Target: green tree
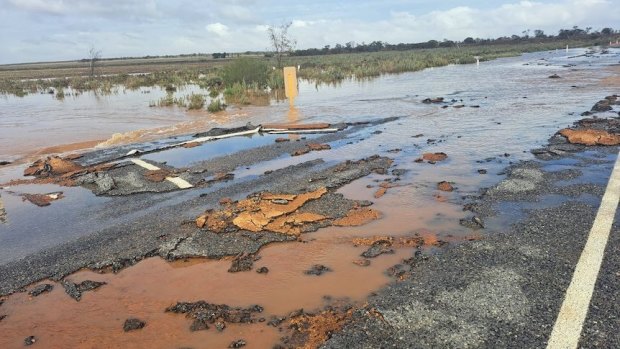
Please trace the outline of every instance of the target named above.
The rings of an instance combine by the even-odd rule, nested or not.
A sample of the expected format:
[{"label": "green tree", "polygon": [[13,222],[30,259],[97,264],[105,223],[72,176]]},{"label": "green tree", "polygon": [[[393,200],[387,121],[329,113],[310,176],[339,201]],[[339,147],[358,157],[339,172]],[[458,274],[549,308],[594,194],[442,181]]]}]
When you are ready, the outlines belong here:
[{"label": "green tree", "polygon": [[282,59],[284,55],[289,53],[293,51],[297,41],[290,37],[288,31],[292,24],[292,22],[284,23],[277,27],[273,26],[268,26],[268,35],[274,55],[276,59],[278,69],[282,68]]}]

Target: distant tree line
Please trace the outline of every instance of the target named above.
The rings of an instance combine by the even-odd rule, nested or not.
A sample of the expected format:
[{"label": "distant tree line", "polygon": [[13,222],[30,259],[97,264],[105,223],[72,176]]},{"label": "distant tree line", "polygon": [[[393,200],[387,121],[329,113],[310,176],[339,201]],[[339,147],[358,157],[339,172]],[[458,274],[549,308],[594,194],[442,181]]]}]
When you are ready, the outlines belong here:
[{"label": "distant tree line", "polygon": [[225,58],[227,57],[227,53],[223,52],[225,53],[212,53],[212,57],[215,59]]},{"label": "distant tree line", "polygon": [[443,41],[431,40],[426,42],[416,43],[407,43],[391,44],[380,41],[374,41],[370,43],[365,43],[357,44],[353,41],[333,46],[327,45],[322,48],[312,48],[292,51],[290,55],[297,56],[306,56],[347,53],[389,51],[403,51],[417,49],[425,49],[443,47],[455,47],[471,45],[487,45],[532,42],[550,42],[563,40],[580,39],[588,39],[592,40],[603,39],[607,40],[620,33],[612,28],[604,28],[599,31],[593,31],[591,27],[582,29],[575,25],[572,29],[562,29],[555,35],[546,35],[543,30],[537,29],[533,31],[529,30],[522,31],[522,35],[505,36],[492,39],[487,39],[467,37],[462,41],[455,41],[444,39]]}]

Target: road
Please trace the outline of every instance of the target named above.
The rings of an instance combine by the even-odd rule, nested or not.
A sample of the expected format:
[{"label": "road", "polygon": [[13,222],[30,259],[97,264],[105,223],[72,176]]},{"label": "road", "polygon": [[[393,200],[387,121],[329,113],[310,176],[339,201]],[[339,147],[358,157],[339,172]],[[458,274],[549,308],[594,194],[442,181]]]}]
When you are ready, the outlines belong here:
[{"label": "road", "polygon": [[[518,189],[501,191],[502,183],[489,191],[475,211],[488,216],[490,233],[482,240],[460,245],[430,258],[410,261],[409,279],[392,285],[373,296],[365,309],[356,312],[354,320],[325,344],[325,348],[359,347],[370,348],[613,348],[620,347],[620,263],[620,224],[617,211],[619,168],[616,147],[596,149],[592,158],[578,156],[579,162],[558,171],[556,164],[563,160],[554,160],[516,165],[511,168],[507,181],[512,178],[533,181],[540,174],[543,179],[528,193]],[[508,222],[497,216],[513,216],[522,209],[528,210],[521,220],[510,219],[511,226],[491,222]],[[570,171],[587,168],[597,176],[577,176]],[[588,293],[588,282],[596,281],[591,299]],[[588,263],[587,258],[602,258],[600,273],[596,261]],[[602,240],[585,247],[588,238]],[[379,318],[367,309],[374,309],[383,315]],[[494,207],[495,212],[489,213],[489,207]],[[605,233],[610,233],[607,245]],[[556,197],[561,192],[564,198]]]}]

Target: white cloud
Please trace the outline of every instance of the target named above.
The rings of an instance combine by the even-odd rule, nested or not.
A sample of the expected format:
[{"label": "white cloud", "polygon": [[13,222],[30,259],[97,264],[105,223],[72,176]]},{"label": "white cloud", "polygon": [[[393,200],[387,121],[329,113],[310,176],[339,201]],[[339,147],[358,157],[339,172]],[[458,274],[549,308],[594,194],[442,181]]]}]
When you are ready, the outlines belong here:
[{"label": "white cloud", "polygon": [[527,29],[540,29],[549,34],[577,25],[583,28],[590,26],[595,28],[612,27],[619,29],[620,8],[614,0],[508,0],[492,5],[481,0],[440,2],[436,4],[429,0],[411,1],[398,0],[382,2],[380,6],[371,0],[345,0],[333,3],[325,0],[299,0],[293,4],[278,2],[274,0],[231,0],[225,3],[214,0],[85,0],[0,0],[0,25],[3,30],[0,43],[7,50],[0,50],[0,63],[81,58],[92,44],[101,49],[105,57],[188,53],[197,52],[242,52],[248,50],[263,50],[269,47],[266,32],[268,25],[291,21],[290,35],[297,41],[297,48],[320,47],[353,41],[358,43],[378,40],[395,44],[447,39],[462,40],[468,36],[484,38],[518,34]]},{"label": "white cloud", "polygon": [[206,30],[211,33],[221,36],[225,36],[229,34],[229,30],[228,26],[218,22],[219,23],[213,23],[206,26]]}]

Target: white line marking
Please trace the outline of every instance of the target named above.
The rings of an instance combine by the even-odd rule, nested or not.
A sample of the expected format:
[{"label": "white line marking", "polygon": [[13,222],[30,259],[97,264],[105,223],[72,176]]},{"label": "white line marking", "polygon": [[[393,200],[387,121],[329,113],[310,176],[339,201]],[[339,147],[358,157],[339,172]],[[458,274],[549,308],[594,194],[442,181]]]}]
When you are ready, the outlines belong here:
[{"label": "white line marking", "polygon": [[131,159],[131,161],[135,164],[144,168],[151,171],[160,170],[160,168],[151,164],[140,159]]},{"label": "white line marking", "polygon": [[174,146],[179,146],[190,143],[201,143],[213,140],[226,138],[238,136],[247,135],[257,133],[261,130],[260,126],[252,130],[245,131],[234,133],[226,134],[218,136],[209,136],[197,138],[177,144]]},{"label": "white line marking", "polygon": [[179,187],[181,189],[186,189],[194,187],[190,183],[179,177],[166,177],[166,180],[173,183]]},{"label": "white line marking", "polygon": [[586,316],[604,256],[605,249],[610,233],[620,196],[620,153],[614,166],[611,176],[589,236],[578,262],[575,271],[548,342],[547,349],[570,349],[577,348]]},{"label": "white line marking", "polygon": [[336,132],[339,130],[336,128],[328,128],[326,129],[319,129],[297,130],[289,130],[271,129],[267,129],[263,130],[270,134],[294,134],[315,133],[329,133]]},{"label": "white line marking", "polygon": [[[191,188],[194,186],[180,177],[166,177],[165,179],[170,182],[176,185],[181,189],[186,189]],[[140,159],[131,159],[131,161],[135,164],[144,168],[152,171],[159,170],[160,168],[151,164]]]}]

